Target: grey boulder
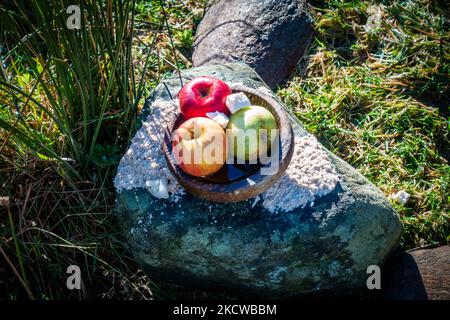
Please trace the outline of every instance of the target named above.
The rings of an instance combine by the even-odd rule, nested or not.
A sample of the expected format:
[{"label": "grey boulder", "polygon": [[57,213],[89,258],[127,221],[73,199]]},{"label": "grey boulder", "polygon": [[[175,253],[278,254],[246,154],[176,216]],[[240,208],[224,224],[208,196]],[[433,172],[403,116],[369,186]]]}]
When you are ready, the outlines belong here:
[{"label": "grey boulder", "polygon": [[295,0],[224,0],[216,2],[208,9],[197,30],[193,56],[193,65],[197,67],[202,65],[229,62],[244,62],[253,68],[269,86],[273,88],[282,81],[288,77],[304,53],[312,35],[313,31],[311,18],[307,12],[307,6],[305,1]]},{"label": "grey boulder", "polygon": [[[316,198],[314,202],[287,212],[271,213],[259,202],[255,204],[253,199],[237,203],[221,204],[200,200],[186,193],[177,202],[155,198],[144,188],[131,188],[117,193],[116,211],[134,256],[151,277],[166,279],[183,284],[212,289],[220,288],[243,295],[253,295],[271,298],[287,297],[313,293],[336,293],[341,291],[365,288],[368,276],[366,272],[369,265],[381,265],[392,250],[397,247],[401,231],[401,224],[397,215],[381,191],[374,186],[351,166],[336,156],[326,151],[340,179],[333,191],[323,196]],[[185,76],[211,75],[229,82],[241,82],[245,85],[254,88],[267,87],[254,70],[244,64],[234,63],[212,66],[205,66],[184,71]],[[143,111],[142,120],[151,112],[150,107],[156,99],[168,100],[176,96],[180,88],[180,80],[175,76],[159,85],[148,100]],[[296,139],[304,137],[307,133],[296,118],[290,115]]]}]

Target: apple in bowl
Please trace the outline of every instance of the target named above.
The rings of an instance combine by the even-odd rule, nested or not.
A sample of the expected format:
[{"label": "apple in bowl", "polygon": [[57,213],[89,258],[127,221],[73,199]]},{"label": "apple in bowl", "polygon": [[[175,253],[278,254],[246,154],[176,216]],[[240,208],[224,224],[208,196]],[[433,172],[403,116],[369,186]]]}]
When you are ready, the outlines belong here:
[{"label": "apple in bowl", "polygon": [[261,155],[267,155],[271,148],[277,137],[275,129],[277,129],[277,121],[271,112],[266,108],[259,106],[248,106],[240,109],[231,116],[226,130],[226,134],[230,151],[234,157],[242,162],[256,163],[258,159]]},{"label": "apple in bowl", "polygon": [[195,117],[189,119],[181,124],[172,134],[172,150],[175,163],[186,173],[196,177],[203,177],[215,173],[221,169],[226,162],[227,154],[227,141],[225,133],[222,127],[216,122],[210,119],[201,117]]},{"label": "apple in bowl", "polygon": [[212,112],[220,112],[229,115],[229,111],[226,105],[227,96],[231,94],[232,92],[231,88],[222,80],[208,76],[202,76],[195,78],[183,86],[178,95],[181,113],[185,120],[196,117],[206,117],[206,114]]}]

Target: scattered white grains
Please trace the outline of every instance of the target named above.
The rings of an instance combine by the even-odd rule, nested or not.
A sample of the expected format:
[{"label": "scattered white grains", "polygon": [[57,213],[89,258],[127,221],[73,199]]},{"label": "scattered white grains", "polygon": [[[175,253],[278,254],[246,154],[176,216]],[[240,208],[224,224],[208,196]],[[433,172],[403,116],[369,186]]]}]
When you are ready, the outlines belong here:
[{"label": "scattered white grains", "polygon": [[244,86],[244,83],[242,81],[239,81],[235,82],[228,82],[228,84],[230,87],[237,86]]},{"label": "scattered white grains", "polygon": [[164,137],[164,131],[167,125],[173,123],[177,114],[178,104],[178,100],[169,101],[157,100],[152,104],[152,111],[133,138],[129,148],[121,160],[118,167],[117,174],[114,180],[115,189],[119,192],[124,189],[141,188],[145,188],[154,196],[158,198],[169,198],[169,193],[172,195],[170,200],[178,202],[180,194],[184,192],[170,172],[165,159],[162,149],[162,144]]},{"label": "scattered white grains", "polygon": [[262,194],[263,202],[263,206],[272,213],[290,211],[298,207],[303,207],[308,203],[312,203],[316,197],[323,196],[334,190],[339,178],[327,154],[320,145],[315,137],[310,134],[295,140],[294,153],[291,162],[284,175],[271,187],[266,192]]}]

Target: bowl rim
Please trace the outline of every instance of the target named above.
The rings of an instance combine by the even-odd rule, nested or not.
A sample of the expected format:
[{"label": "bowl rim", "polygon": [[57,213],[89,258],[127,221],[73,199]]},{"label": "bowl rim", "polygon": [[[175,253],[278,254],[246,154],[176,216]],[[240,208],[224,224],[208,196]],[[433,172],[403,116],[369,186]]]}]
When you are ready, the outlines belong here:
[{"label": "bowl rim", "polygon": [[172,145],[171,136],[174,127],[180,116],[179,114],[173,123],[167,125],[164,130],[163,151],[169,169],[178,182],[187,192],[205,200],[224,203],[241,201],[250,199],[264,192],[278,180],[285,172],[292,158],[294,147],[294,136],[293,131],[289,117],[282,104],[271,96],[259,90],[239,84],[230,84],[233,93],[242,92],[247,95],[254,95],[260,99],[265,100],[270,107],[269,110],[275,116],[280,132],[280,144],[281,152],[279,160],[279,166],[277,172],[272,175],[262,175],[260,170],[245,178],[227,183],[216,183],[211,181],[201,180],[201,178],[191,176],[180,169],[178,165],[176,164],[172,154]]}]

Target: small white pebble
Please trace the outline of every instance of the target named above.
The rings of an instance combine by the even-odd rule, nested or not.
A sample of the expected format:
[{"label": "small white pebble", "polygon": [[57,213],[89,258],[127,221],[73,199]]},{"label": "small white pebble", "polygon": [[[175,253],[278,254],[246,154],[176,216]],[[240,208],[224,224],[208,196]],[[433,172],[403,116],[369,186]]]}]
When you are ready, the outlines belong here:
[{"label": "small white pebble", "polygon": [[272,92],[266,87],[262,86],[257,89],[258,90],[267,95],[271,96],[272,94]]},{"label": "small white pebble", "polygon": [[226,104],[228,108],[232,114],[243,108],[250,106],[251,106],[251,103],[247,96],[244,93],[240,92],[241,93],[232,94],[228,96],[227,95]]},{"label": "small white pebble", "polygon": [[403,190],[401,190],[397,192],[390,195],[389,198],[402,204],[406,204],[408,202],[410,195],[410,194]]},{"label": "small white pebble", "polygon": [[206,116],[210,119],[218,123],[222,128],[226,128],[228,124],[229,120],[229,118],[223,113],[219,112],[215,111],[217,112],[210,112],[206,113]]},{"label": "small white pebble", "polygon": [[148,189],[153,196],[160,199],[168,199],[169,197],[168,181],[167,178],[162,178],[155,180],[147,181],[146,184],[148,188]]}]

